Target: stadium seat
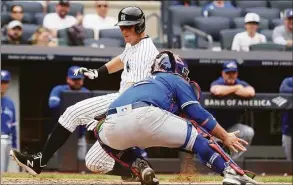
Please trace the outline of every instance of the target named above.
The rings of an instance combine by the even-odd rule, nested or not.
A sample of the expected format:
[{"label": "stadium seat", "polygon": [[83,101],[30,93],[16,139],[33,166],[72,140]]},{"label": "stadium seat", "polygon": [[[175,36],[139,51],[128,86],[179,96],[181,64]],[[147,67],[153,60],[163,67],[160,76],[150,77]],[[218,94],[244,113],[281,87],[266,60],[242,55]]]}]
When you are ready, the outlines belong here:
[{"label": "stadium seat", "polygon": [[[244,17],[237,17],[233,19],[234,28],[244,28]],[[259,26],[259,30],[265,29],[269,29],[269,21],[267,19],[263,18],[261,18],[260,21]]]},{"label": "stadium seat", "polygon": [[194,21],[194,27],[199,29],[206,33],[211,35],[213,37],[214,41],[219,41],[219,34],[221,30],[230,28],[230,22],[229,18],[221,17],[196,17]]},{"label": "stadium seat", "polygon": [[271,42],[267,42],[269,43],[265,43],[250,45],[250,51],[285,51],[286,49],[287,48],[283,45],[275,44]]},{"label": "stadium seat", "polygon": [[1,15],[1,28],[3,25],[7,25],[9,23],[10,17],[9,13],[7,12],[2,12]]},{"label": "stadium seat", "polygon": [[104,48],[105,47],[121,47],[121,41],[117,39],[105,38],[100,38],[99,40],[91,39],[85,39],[84,42],[85,46],[90,47]]},{"label": "stadium seat", "polygon": [[211,10],[208,12],[208,16],[213,16],[226,17],[231,19],[237,17],[241,17],[242,13],[242,9],[238,8],[232,8],[227,11],[227,9],[221,8],[218,8]]},{"label": "stadium seat", "polygon": [[182,27],[185,25],[194,26],[194,18],[197,17],[201,17],[202,15],[202,9],[198,7],[194,6],[187,7],[179,5],[177,6],[172,6],[169,8],[168,15],[168,30],[167,34],[168,40],[168,46],[169,48],[174,47],[180,47],[180,41],[179,37],[182,31]]},{"label": "stadium seat", "polygon": [[202,7],[206,5],[207,4],[213,0],[198,0],[197,5],[198,3],[198,6]]},{"label": "stadium seat", "polygon": [[99,38],[102,39],[100,38],[105,38],[116,39],[120,41],[121,45],[121,46],[126,44],[125,43],[125,42],[122,34],[119,28],[114,28],[110,29],[104,29],[99,31]]},{"label": "stadium seat", "polygon": [[42,13],[36,13],[34,17],[34,24],[39,25],[43,25],[43,20],[45,15]]},{"label": "stadium seat", "polygon": [[43,11],[43,7],[41,3],[37,2],[29,2],[13,1],[8,1],[6,2],[7,6],[7,10],[10,11],[11,7],[16,4],[18,4],[24,7],[23,8],[24,13],[28,13],[32,14],[37,13],[42,13]]},{"label": "stadium seat", "polygon": [[267,41],[272,41],[272,38],[273,30],[267,29],[263,30],[262,29],[261,34],[262,34],[266,36]]},{"label": "stadium seat", "polygon": [[234,36],[238,33],[245,31],[246,30],[242,28],[238,28],[236,29],[225,29],[220,31],[220,42],[222,50],[231,50],[232,44],[233,42]]},{"label": "stadium seat", "polygon": [[[84,12],[84,5],[81,3],[72,3],[71,1],[70,6],[69,16],[70,15],[75,16],[78,14],[76,13],[80,13],[83,14]],[[48,4],[47,11],[48,13],[57,12],[55,11],[56,5],[58,3],[54,2],[55,3],[51,2]]]},{"label": "stadium seat", "polygon": [[[69,39],[68,32],[68,28],[64,29],[62,29],[57,31],[57,37],[65,42],[65,45],[69,45]],[[93,39],[94,37],[94,31],[92,29],[84,28],[85,30],[85,39]]]},{"label": "stadium seat", "polygon": [[270,7],[275,8],[276,8],[282,11],[283,10],[287,9],[288,8],[293,8],[292,1],[288,0],[286,1],[282,0],[284,1],[280,0],[271,0],[269,1]]},{"label": "stadium seat", "polygon": [[281,19],[273,19],[271,22],[271,29],[273,29],[278,26],[283,24],[285,22]]},{"label": "stadium seat", "polygon": [[22,38],[25,40],[29,40],[31,37],[36,31],[39,26],[32,24],[23,24],[23,33]]},{"label": "stadium seat", "polygon": [[267,1],[264,0],[260,1],[255,0],[251,1],[241,0],[236,0],[235,5],[236,3],[236,7],[244,9],[254,7],[267,7],[268,3],[267,5]]},{"label": "stadium seat", "polygon": [[275,8],[271,8],[259,7],[256,7],[252,8],[248,8],[244,10],[245,14],[251,12],[257,13],[261,18],[265,18],[269,20],[274,20],[272,19],[280,18],[280,10]]}]

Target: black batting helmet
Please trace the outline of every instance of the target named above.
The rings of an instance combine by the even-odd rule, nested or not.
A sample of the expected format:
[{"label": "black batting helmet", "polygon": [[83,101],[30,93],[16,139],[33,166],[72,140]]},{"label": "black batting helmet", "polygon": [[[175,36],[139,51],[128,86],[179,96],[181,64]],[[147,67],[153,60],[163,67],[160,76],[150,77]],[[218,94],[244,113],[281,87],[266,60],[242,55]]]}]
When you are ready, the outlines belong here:
[{"label": "black batting helmet", "polygon": [[136,33],[142,33],[145,29],[145,16],[143,12],[139,7],[138,7],[133,6],[124,8],[119,12],[118,17],[118,24],[117,22],[116,26],[130,26],[135,25],[135,29]]}]

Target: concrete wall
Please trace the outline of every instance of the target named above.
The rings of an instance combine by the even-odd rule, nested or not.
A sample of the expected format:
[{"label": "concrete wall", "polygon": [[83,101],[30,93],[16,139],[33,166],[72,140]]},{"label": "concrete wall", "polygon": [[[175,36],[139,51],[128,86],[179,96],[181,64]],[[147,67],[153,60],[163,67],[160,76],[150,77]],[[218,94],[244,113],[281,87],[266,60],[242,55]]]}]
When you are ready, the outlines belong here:
[{"label": "concrete wall", "polygon": [[[110,4],[109,11],[109,16],[113,16],[113,17],[117,18],[119,11],[123,8],[129,6],[137,6],[141,8],[144,12],[147,17],[149,14],[156,13],[160,16],[160,10],[161,2],[159,1],[109,1],[109,6]],[[156,18],[152,17],[146,21],[146,33],[153,38],[155,38],[158,36],[157,31],[157,25],[158,23]],[[95,13],[95,1],[77,1],[75,2],[82,3],[85,5],[84,14],[93,13]]]}]

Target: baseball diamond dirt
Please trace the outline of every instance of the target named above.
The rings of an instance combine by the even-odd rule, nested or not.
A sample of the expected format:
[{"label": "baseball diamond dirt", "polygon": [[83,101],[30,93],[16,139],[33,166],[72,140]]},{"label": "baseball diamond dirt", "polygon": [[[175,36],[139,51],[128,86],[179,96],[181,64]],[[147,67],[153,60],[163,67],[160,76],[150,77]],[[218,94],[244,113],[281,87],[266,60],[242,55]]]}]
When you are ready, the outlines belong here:
[{"label": "baseball diamond dirt", "polygon": [[[81,174],[75,173],[77,174],[69,173],[71,174],[63,173],[43,173],[36,177],[31,176],[26,173],[2,173],[1,176],[1,184],[54,184],[52,185],[59,184],[92,184],[107,184],[116,185],[121,184],[125,185],[130,184],[141,184],[137,182],[124,182],[117,176],[110,176],[98,174]],[[221,184],[221,177],[212,175],[212,176],[195,174],[196,175],[181,175],[176,174],[172,175],[158,175],[160,180],[160,184],[215,184]],[[259,184],[275,185],[286,184],[292,184],[292,176],[260,176],[255,179],[260,182]]]}]

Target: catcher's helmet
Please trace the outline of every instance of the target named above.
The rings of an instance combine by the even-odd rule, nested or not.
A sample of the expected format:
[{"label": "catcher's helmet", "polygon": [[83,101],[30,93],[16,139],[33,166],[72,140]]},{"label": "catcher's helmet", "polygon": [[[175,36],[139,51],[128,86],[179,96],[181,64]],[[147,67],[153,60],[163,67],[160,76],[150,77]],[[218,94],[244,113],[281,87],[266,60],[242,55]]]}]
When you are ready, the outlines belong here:
[{"label": "catcher's helmet", "polygon": [[145,16],[143,12],[139,7],[138,7],[133,6],[124,8],[119,12],[118,17],[118,24],[117,22],[116,26],[130,26],[135,25],[135,29],[136,33],[142,33],[145,29]]},{"label": "catcher's helmet", "polygon": [[179,56],[174,54],[170,51],[161,51],[156,57],[154,62],[152,66],[151,73],[154,73],[159,71],[168,72],[174,73],[179,75],[183,77],[185,80],[189,81],[189,80],[188,76],[189,72],[187,65]]}]

